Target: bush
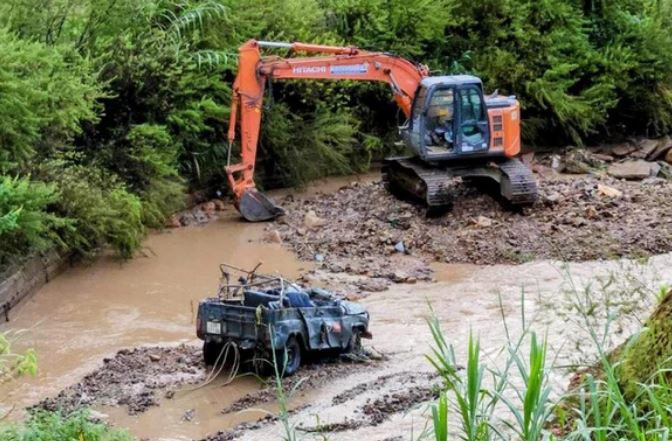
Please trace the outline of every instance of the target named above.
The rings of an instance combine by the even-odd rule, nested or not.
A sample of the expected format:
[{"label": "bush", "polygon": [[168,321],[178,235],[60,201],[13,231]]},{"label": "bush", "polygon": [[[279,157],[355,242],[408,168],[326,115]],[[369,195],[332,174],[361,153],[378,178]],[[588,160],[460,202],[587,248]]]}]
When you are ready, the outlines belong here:
[{"label": "bush", "polygon": [[87,254],[99,247],[109,245],[123,257],[131,257],[134,251],[140,247],[145,231],[142,221],[143,212],[140,198],[128,192],[124,185],[113,175],[92,165],[77,165],[65,160],[55,160],[44,164],[41,174],[58,188],[59,196],[54,207],[55,212],[72,219],[74,229],[67,232],[63,239],[73,250],[82,254]]},{"label": "bush", "polygon": [[54,185],[17,177],[6,177],[0,178],[0,245],[0,268],[7,266],[15,259],[34,251],[42,250],[54,244],[63,245],[59,232],[71,231],[72,221],[49,212],[48,207],[57,201],[59,196]]},{"label": "bush", "polygon": [[[15,353],[12,349],[12,343],[18,334],[8,331],[0,332],[0,384],[22,375],[36,375],[37,371],[37,355],[33,349],[28,349],[21,353]],[[0,415],[0,422],[5,415]]]},{"label": "bush", "polygon": [[94,122],[98,116],[95,110],[96,101],[101,95],[101,85],[97,83],[88,62],[66,48],[50,47],[37,42],[22,39],[0,26],[0,173],[4,174],[17,169],[25,170],[30,168],[30,162],[37,150],[49,151],[60,148],[81,131],[81,124],[86,121]]},{"label": "bush", "polygon": [[65,416],[57,412],[37,411],[29,417],[27,421],[21,425],[10,425],[0,426],[0,439],[7,441],[83,440],[88,441],[131,441],[132,437],[126,432],[112,429],[103,424],[91,422],[87,411],[81,411]]}]

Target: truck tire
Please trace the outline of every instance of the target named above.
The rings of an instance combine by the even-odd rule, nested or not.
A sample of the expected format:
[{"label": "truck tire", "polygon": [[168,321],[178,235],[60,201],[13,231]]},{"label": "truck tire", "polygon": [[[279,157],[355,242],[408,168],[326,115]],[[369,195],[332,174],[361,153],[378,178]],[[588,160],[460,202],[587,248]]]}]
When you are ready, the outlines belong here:
[{"label": "truck tire", "polygon": [[205,341],[203,345],[203,358],[206,366],[210,366],[214,365],[219,356],[220,359],[219,362],[222,363],[223,354],[220,358],[220,353],[222,352],[223,347],[222,343],[210,342]]},{"label": "truck tire", "polygon": [[284,376],[290,376],[296,373],[300,366],[301,362],[301,347],[295,336],[290,336],[284,348],[276,351],[276,358],[278,365],[278,372],[284,372]]},{"label": "truck tire", "polygon": [[358,328],[353,328],[350,340],[346,349],[346,352],[356,354],[361,353],[363,349],[361,340],[362,330]]}]

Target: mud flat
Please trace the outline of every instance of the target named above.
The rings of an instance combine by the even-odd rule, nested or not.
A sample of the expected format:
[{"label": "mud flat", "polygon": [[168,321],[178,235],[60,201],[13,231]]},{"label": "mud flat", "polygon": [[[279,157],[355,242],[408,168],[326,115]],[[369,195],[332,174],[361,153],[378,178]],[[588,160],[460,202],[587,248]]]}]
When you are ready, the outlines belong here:
[{"label": "mud flat", "polygon": [[440,217],[428,217],[425,208],[398,199],[388,193],[381,182],[355,183],[345,186],[334,192],[307,197],[286,197],[280,203],[289,214],[277,221],[274,227],[280,237],[301,259],[317,262],[317,267],[334,272],[344,272],[395,281],[406,278],[425,280],[428,276],[416,265],[409,271],[393,259],[402,255],[426,262],[485,264],[511,264],[543,259],[578,261],[650,256],[672,251],[672,218],[669,214],[672,189],[672,181],[655,179],[638,182],[617,180],[607,176],[593,175],[539,177],[540,199],[534,206],[516,210],[505,207],[486,192],[456,180],[453,187],[453,207]]},{"label": "mud flat", "polygon": [[[283,233],[285,245],[265,241],[265,225],[243,224],[232,210],[206,225],[181,228],[149,237],[147,255],[123,263],[104,257],[90,266],[76,266],[48,284],[17,309],[9,325],[27,330],[16,347],[35,347],[41,368],[38,377],[0,386],[0,408],[17,408],[11,418],[21,417],[20,409],[44,402],[49,406],[69,406],[88,403],[112,425],[128,428],[137,439],[165,440],[224,439],[263,440],[277,439],[282,429],[274,417],[278,411],[273,388],[245,375],[228,384],[224,375],[201,387],[205,376],[194,335],[193,312],[196,301],[217,289],[218,263],[231,260],[248,267],[263,259],[265,270],[294,278],[318,265],[319,270],[308,275],[317,284],[333,282],[328,267],[334,254],[327,243],[312,244],[326,247],[323,262],[300,262],[293,253],[293,239]],[[290,400],[290,421],[299,431],[319,437],[321,431],[338,441],[407,439],[424,428],[428,420],[427,406],[436,394],[437,379],[424,358],[432,341],[427,325],[430,302],[462,365],[470,330],[480,338],[484,362],[493,367],[502,363],[501,350],[507,341],[503,322],[513,336],[521,333],[523,312],[526,325],[533,325],[538,335],[549,335],[549,360],[555,360],[550,379],[557,394],[564,391],[575,367],[593,362],[595,354],[585,330],[588,325],[602,331],[611,319],[605,346],[614,348],[641,326],[641,320],[649,314],[661,284],[672,284],[672,254],[665,254],[644,259],[570,262],[543,260],[523,263],[486,265],[431,263],[437,283],[391,283],[386,292],[374,292],[359,300],[370,310],[373,340],[364,343],[386,357],[367,365],[339,363],[306,366],[286,386],[302,384]],[[508,212],[476,191],[464,204],[487,203],[489,212],[474,208],[475,222],[461,217],[469,237],[482,245],[483,256],[496,256],[496,248],[486,240],[515,225],[524,233],[523,223],[544,215],[556,220],[567,213],[562,204],[574,210],[582,204],[597,205],[611,231],[617,231],[616,221],[604,213],[622,214],[626,250],[646,249],[648,254],[664,250],[667,245],[658,232],[670,227],[662,213],[666,208],[665,184],[610,181],[592,177],[558,178],[554,188],[568,187],[577,197],[541,203],[538,214]],[[424,265],[437,259],[431,252],[431,241],[408,249],[411,254],[390,251],[395,245],[364,238],[361,249],[346,242],[345,227],[334,232],[335,251],[349,245],[353,257],[389,262],[391,272],[411,259]],[[440,231],[449,218],[425,219],[420,208],[392,199],[381,210],[403,209],[415,214],[407,230],[373,217],[374,233],[406,233],[425,224]],[[339,193],[378,191],[381,199],[387,194],[379,185],[365,182],[334,191],[320,198],[342,198]],[[589,245],[606,239],[571,224],[567,228]],[[286,209],[310,211],[311,195],[285,202]],[[301,240],[337,225],[339,217],[327,218],[316,210],[316,215],[329,221],[320,228],[304,232]],[[623,194],[616,198],[599,194],[597,183],[620,189]],[[578,249],[569,233],[554,240],[565,249]],[[376,280],[363,268],[342,277]],[[580,257],[603,256],[598,249],[586,249]],[[526,243],[544,250],[528,233]],[[634,241],[636,231],[652,240]],[[489,226],[479,215],[503,224]],[[431,236],[439,244],[449,239]],[[358,216],[346,209],[342,216]],[[468,257],[467,251],[458,251],[457,256]],[[649,205],[635,204],[642,197]],[[295,228],[281,223],[276,228]],[[633,218],[644,223],[635,227]],[[649,185],[663,185],[650,191]]]}]

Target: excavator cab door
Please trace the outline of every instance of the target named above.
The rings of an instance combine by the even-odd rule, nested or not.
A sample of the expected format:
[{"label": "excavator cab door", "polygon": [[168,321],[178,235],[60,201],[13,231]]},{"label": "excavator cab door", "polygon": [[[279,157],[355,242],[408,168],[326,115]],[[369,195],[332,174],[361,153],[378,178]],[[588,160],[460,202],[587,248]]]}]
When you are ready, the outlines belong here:
[{"label": "excavator cab door", "polygon": [[456,153],[461,154],[469,154],[474,153],[487,152],[489,145],[489,125],[485,103],[481,88],[474,84],[460,86],[457,91],[456,111],[459,125],[456,137]]}]

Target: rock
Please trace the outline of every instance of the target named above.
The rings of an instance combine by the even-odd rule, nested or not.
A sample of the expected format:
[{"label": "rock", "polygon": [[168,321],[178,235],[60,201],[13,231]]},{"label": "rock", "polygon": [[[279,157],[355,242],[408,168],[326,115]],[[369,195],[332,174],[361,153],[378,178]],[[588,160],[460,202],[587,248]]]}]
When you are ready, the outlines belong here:
[{"label": "rock", "polygon": [[639,149],[635,152],[633,152],[632,156],[638,158],[644,159],[649,157],[649,155],[653,154],[657,148],[659,144],[659,140],[649,139],[643,139],[638,142]]},{"label": "rock", "polygon": [[614,157],[610,155],[601,153],[591,153],[592,158],[593,158],[599,161],[608,162],[612,162],[614,161]]},{"label": "rock", "polygon": [[324,255],[318,253],[317,255],[316,253],[314,258],[316,262],[324,262],[325,258]]},{"label": "rock", "polygon": [[553,155],[551,158],[551,169],[556,172],[558,173],[562,173],[563,169],[564,171],[565,166],[562,160],[559,155]]},{"label": "rock", "polygon": [[599,213],[598,212],[594,206],[588,206],[586,209],[585,214],[587,219],[595,219],[599,217]]},{"label": "rock", "polygon": [[563,200],[563,196],[559,192],[555,191],[551,193],[544,196],[544,200],[548,203],[552,205],[560,202]]},{"label": "rock", "polygon": [[95,410],[91,409],[87,410],[89,420],[95,423],[107,423],[109,420],[109,415]]},{"label": "rock", "polygon": [[608,174],[616,178],[631,180],[640,180],[652,175],[653,170],[651,164],[653,164],[643,160],[629,160],[624,162],[611,164],[608,169]]},{"label": "rock", "polygon": [[201,210],[201,209],[197,209],[193,211],[193,216],[196,223],[200,224],[204,224],[210,221],[210,217],[207,212]]},{"label": "rock", "polygon": [[216,209],[216,204],[212,201],[205,203],[201,205],[201,211],[202,211],[209,216],[214,216]]},{"label": "rock", "polygon": [[549,175],[553,173],[553,171],[551,168],[538,163],[534,163],[532,166],[532,171],[543,177],[549,176]]},{"label": "rock", "polygon": [[586,174],[591,172],[591,166],[599,166],[602,164],[598,161],[591,160],[591,159],[585,150],[575,149],[567,154],[564,159],[564,173],[573,174]]},{"label": "rock", "polygon": [[672,164],[672,148],[671,150],[668,150],[667,154],[666,152],[665,160],[668,164]]},{"label": "rock", "polygon": [[657,164],[661,167],[660,174],[662,177],[669,180],[672,179],[672,164],[662,161],[658,161]]},{"label": "rock", "polygon": [[405,272],[401,271],[395,271],[388,277],[395,283],[403,283],[407,281],[409,277]]},{"label": "rock", "polygon": [[195,415],[195,409],[188,409],[183,415],[182,419],[187,422],[191,422],[194,419]]},{"label": "rock", "polygon": [[149,355],[149,359],[153,362],[158,362],[161,360],[161,356],[157,354],[151,353]]},{"label": "rock", "polygon": [[661,170],[661,166],[658,163],[654,162],[650,162],[650,176],[652,177],[657,177]]},{"label": "rock", "polygon": [[305,214],[304,220],[304,224],[307,228],[311,229],[315,229],[322,226],[326,224],[326,220],[320,218],[312,209]]},{"label": "rock", "polygon": [[266,237],[269,242],[281,244],[284,242],[280,233],[277,229],[272,229],[274,230],[271,230],[267,233]]},{"label": "rock", "polygon": [[182,226],[187,226],[192,225],[196,223],[196,219],[193,213],[189,212],[186,212],[179,215],[179,221]]},{"label": "rock", "polygon": [[398,241],[400,242],[396,243],[394,247],[397,252],[401,253],[405,253],[406,251],[406,249],[403,241]]},{"label": "rock", "polygon": [[478,217],[474,219],[472,217],[471,222],[478,227],[482,228],[486,228],[492,226],[493,222],[490,218],[480,215]]},{"label": "rock", "polygon": [[527,167],[531,169],[533,165],[534,161],[534,156],[535,156],[534,152],[529,152],[521,155],[521,160]]},{"label": "rock", "polygon": [[600,195],[612,198],[621,197],[623,193],[619,190],[615,188],[602,184],[598,183],[597,186],[597,190]]},{"label": "rock", "polygon": [[669,135],[658,140],[658,144],[656,148],[652,153],[648,155],[646,159],[652,161],[662,158],[664,158],[665,154],[672,149],[672,139]]},{"label": "rock", "polygon": [[218,199],[215,199],[211,202],[214,204],[216,211],[225,211],[227,207],[227,205],[222,200]]},{"label": "rock", "polygon": [[614,146],[611,150],[611,154],[617,157],[624,157],[628,155],[636,150],[636,147],[629,143],[624,143]]},{"label": "rock", "polygon": [[175,214],[172,214],[166,221],[165,226],[169,228],[178,228],[182,226],[180,220],[179,216]]},{"label": "rock", "polygon": [[360,290],[370,292],[379,292],[384,291],[388,289],[389,281],[388,279],[378,278],[366,278],[357,283],[357,286]]}]

